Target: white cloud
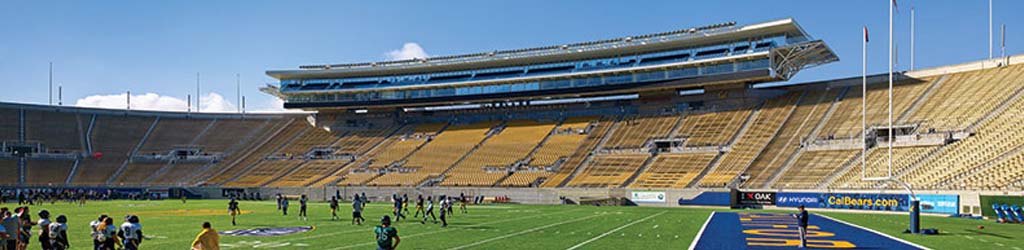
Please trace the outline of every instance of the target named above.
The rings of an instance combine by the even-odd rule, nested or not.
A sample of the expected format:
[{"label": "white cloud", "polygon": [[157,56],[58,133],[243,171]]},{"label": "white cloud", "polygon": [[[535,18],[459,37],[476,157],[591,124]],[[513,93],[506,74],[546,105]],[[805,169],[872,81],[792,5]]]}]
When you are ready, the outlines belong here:
[{"label": "white cloud", "polygon": [[[136,110],[177,111],[183,112],[188,110],[188,102],[180,98],[160,95],[155,93],[147,93],[131,96],[131,109]],[[94,95],[76,100],[75,106],[82,107],[107,108],[112,109],[123,109],[127,106],[126,94],[114,94],[110,95]],[[208,93],[200,99],[200,108],[199,112],[237,112],[236,106],[217,93]]]},{"label": "white cloud", "polygon": [[429,56],[422,47],[418,44],[413,42],[409,42],[404,44],[401,49],[390,51],[386,55],[389,60],[401,60],[417,58],[426,58]]}]

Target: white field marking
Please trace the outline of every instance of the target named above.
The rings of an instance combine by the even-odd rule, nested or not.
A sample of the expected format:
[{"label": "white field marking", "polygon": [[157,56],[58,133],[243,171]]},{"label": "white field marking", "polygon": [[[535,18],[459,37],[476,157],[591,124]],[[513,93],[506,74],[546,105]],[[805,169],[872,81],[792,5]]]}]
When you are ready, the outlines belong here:
[{"label": "white field marking", "polygon": [[1023,250],[1019,247],[1012,247],[1013,249],[1018,250]]},{"label": "white field marking", "polygon": [[820,214],[815,214],[817,215],[830,220],[844,224],[879,235],[897,241],[922,249],[931,249],[926,247],[898,238],[879,232],[875,230],[871,229],[858,225],[832,218],[828,216]]},{"label": "white field marking", "polygon": [[717,212],[713,211],[708,217],[707,219],[691,243],[691,244],[688,249],[690,250],[694,250],[698,242],[709,223],[715,214]]},{"label": "white field marking", "polygon": [[584,220],[603,215],[592,215],[571,220],[557,223],[550,224],[525,230],[515,233],[505,235],[475,242],[473,243],[461,246],[450,248],[451,250],[455,250],[475,246],[494,241],[516,236],[529,233],[543,229],[561,225],[567,224]]},{"label": "white field marking", "polygon": [[966,235],[964,237],[972,240],[975,239],[971,236],[966,236]]},{"label": "white field marking", "polygon": [[[525,219],[564,213],[573,212],[579,211],[581,209],[574,209],[572,210],[568,210],[557,212],[545,214],[540,214],[523,217],[494,221],[475,224],[470,225],[466,227],[471,227],[483,225],[494,224],[506,222],[511,221],[516,221]],[[328,249],[331,250],[346,249],[377,244],[374,240],[373,242],[369,242],[353,245],[339,247]],[[401,238],[410,238],[425,235],[429,235],[444,232],[447,230],[434,230],[426,232],[404,236]],[[500,229],[493,229],[496,231],[500,231]]]},{"label": "white field marking", "polygon": [[636,220],[632,222],[613,229],[602,234],[568,248],[567,250],[573,250],[581,247],[589,243],[597,240],[615,232],[625,228],[633,225],[647,220],[660,215],[668,212],[663,210],[662,212],[645,217],[639,220]]},{"label": "white field marking", "polygon": [[993,243],[996,245],[1001,247],[1006,246],[1004,244],[1000,243]]},{"label": "white field marking", "polygon": [[[330,233],[322,234],[318,234],[304,237],[289,239],[280,241],[276,241],[279,242],[305,240],[319,238],[343,234],[360,232],[364,232],[369,230],[363,229],[357,229],[355,230],[351,230],[334,232]],[[271,242],[269,243],[273,243],[275,242]]]}]

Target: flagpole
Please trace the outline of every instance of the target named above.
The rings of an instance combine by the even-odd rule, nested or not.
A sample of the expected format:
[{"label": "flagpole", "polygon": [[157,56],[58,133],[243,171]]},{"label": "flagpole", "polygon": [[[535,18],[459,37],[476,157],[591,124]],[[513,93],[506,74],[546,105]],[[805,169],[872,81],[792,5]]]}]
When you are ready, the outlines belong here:
[{"label": "flagpole", "polygon": [[889,6],[889,47],[888,80],[888,128],[888,165],[889,177],[892,177],[892,147],[894,138],[893,129],[893,109],[892,105],[893,97],[893,15],[895,0],[893,0]]},{"label": "flagpole", "polygon": [[53,65],[51,61],[49,64],[49,99],[48,104],[52,106],[53,98],[53,91],[52,85],[53,81]]},{"label": "flagpole", "polygon": [[241,110],[240,103],[241,105],[240,84],[240,74],[236,73],[236,101],[240,102],[238,104],[239,106],[237,110],[240,114],[242,112]]},{"label": "flagpole", "polygon": [[866,45],[868,41],[868,36],[866,26],[863,28],[864,38],[862,41],[862,110],[862,163],[861,161],[862,169],[862,179],[866,178],[866,169],[867,147],[868,147],[866,135],[867,135],[866,116],[866,97],[867,93],[866,70]]}]

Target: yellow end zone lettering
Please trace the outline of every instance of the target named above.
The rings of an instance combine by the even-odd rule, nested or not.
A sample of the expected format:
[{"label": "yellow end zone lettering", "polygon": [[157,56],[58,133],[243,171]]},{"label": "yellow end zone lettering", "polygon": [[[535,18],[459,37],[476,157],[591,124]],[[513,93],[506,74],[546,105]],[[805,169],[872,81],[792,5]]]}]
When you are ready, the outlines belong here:
[{"label": "yellow end zone lettering", "polygon": [[[746,234],[765,236],[786,237],[799,237],[799,233],[798,230],[792,229],[750,229],[742,231]],[[807,230],[807,237],[831,237],[836,235],[830,232],[826,232],[814,230]]]},{"label": "yellow end zone lettering", "polygon": [[[749,246],[761,246],[778,247],[799,246],[801,242],[799,239],[790,239],[768,238],[746,238],[747,244]],[[856,245],[851,243],[851,242],[839,240],[811,240],[810,238],[807,242],[807,247],[812,248],[856,248]]]}]

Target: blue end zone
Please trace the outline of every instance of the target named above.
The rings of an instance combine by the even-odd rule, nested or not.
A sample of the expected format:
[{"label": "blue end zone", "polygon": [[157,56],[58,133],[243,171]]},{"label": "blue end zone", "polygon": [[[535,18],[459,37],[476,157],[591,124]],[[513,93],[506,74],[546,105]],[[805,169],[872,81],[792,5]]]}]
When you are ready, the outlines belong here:
[{"label": "blue end zone", "polygon": [[[796,219],[789,214],[765,213],[752,213],[715,212],[691,249],[798,249],[800,243]],[[882,234],[829,218],[812,214],[809,219],[808,240],[808,248],[889,249],[922,249],[922,247]]]}]

